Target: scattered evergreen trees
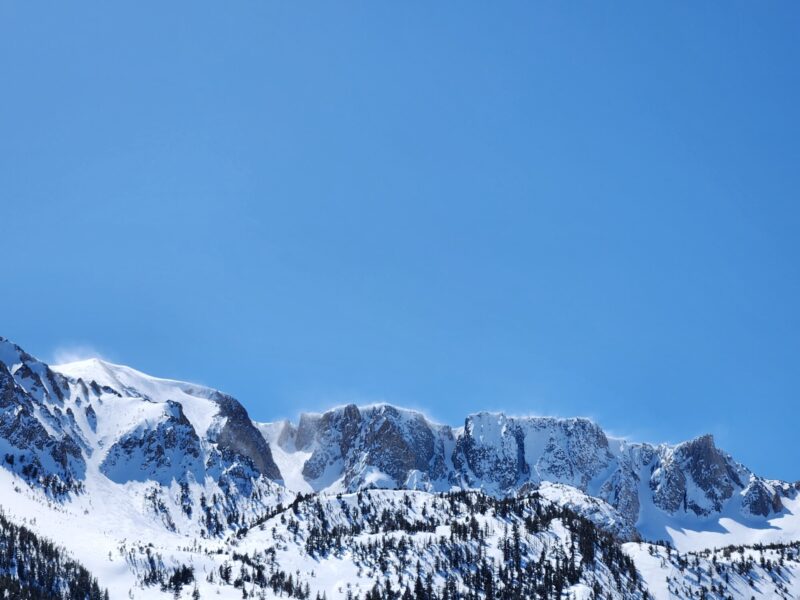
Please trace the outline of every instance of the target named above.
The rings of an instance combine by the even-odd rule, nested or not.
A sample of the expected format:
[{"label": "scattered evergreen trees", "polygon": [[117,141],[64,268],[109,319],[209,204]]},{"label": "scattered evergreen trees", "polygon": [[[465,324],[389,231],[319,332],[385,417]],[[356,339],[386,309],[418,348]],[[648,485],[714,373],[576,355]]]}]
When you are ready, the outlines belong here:
[{"label": "scattered evergreen trees", "polygon": [[50,542],[39,537],[27,528],[15,525],[0,512],[0,597],[18,600],[108,600],[108,592],[100,589],[97,582],[85,568],[65,555],[64,550]]},{"label": "scattered evergreen trees", "polygon": [[[520,600],[526,598],[558,598],[571,586],[581,581],[593,583],[598,599],[611,588],[643,598],[642,584],[632,559],[622,551],[619,541],[577,513],[553,504],[534,494],[525,497],[497,499],[477,492],[461,491],[437,495],[429,506],[413,507],[409,496],[379,504],[369,491],[358,493],[356,507],[342,499],[300,496],[287,508],[280,507],[252,523],[252,528],[272,525],[274,537],[277,522],[288,539],[278,542],[303,547],[307,554],[318,559],[347,556],[366,576],[375,579],[373,587],[360,595],[350,590],[347,598],[369,600]],[[300,579],[299,573],[287,573],[277,559],[275,549],[269,547],[253,555],[237,552],[207,579],[242,588],[243,597],[261,597],[266,589],[279,596],[302,599],[312,598],[309,583]],[[492,524],[505,523],[499,546],[502,551],[502,561],[488,553],[490,532],[483,515],[492,515]],[[568,540],[566,547],[550,538],[556,521]],[[338,518],[331,522],[328,503],[338,501]],[[596,572],[601,565],[608,576],[602,587],[597,583]],[[448,535],[437,535],[440,526],[447,526]],[[247,530],[240,530],[238,536],[243,537]]]}]

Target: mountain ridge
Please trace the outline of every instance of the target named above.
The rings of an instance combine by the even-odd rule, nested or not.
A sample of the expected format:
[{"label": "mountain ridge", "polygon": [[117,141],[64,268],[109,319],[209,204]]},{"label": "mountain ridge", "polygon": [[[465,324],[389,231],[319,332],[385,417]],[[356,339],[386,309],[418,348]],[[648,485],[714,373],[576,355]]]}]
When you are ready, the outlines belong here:
[{"label": "mountain ridge", "polygon": [[[652,492],[650,500],[669,513],[686,512],[702,518],[722,511],[728,501],[741,500],[741,510],[748,516],[766,517],[781,511],[781,497],[794,494],[794,484],[759,477],[716,446],[712,435],[706,434],[678,444],[648,444],[610,437],[591,419],[533,416],[513,417],[500,413],[480,412],[466,417],[463,429],[428,421],[421,412],[403,410],[386,403],[363,406],[347,405],[321,413],[302,413],[296,423],[258,424],[271,446],[311,451],[302,473],[314,491],[353,491],[369,485],[440,491],[456,488],[479,489],[502,496],[536,486],[545,481],[567,484],[603,499],[627,515],[630,524],[637,522],[640,496],[634,485],[645,478]],[[366,434],[379,428],[381,435],[394,440],[390,448],[375,447]],[[403,414],[412,415],[410,429],[404,429]]]},{"label": "mountain ridge", "polygon": [[[717,447],[711,434],[673,445],[640,443],[608,435],[597,423],[584,417],[513,416],[488,410],[466,416],[460,428],[431,421],[424,413],[387,404],[346,405],[273,423],[254,423],[238,399],[209,387],[151,376],[131,368],[95,359],[49,367],[6,339],[0,340],[0,505],[21,523],[34,524],[73,552],[118,597],[159,583],[181,592],[188,582],[219,592],[240,585],[228,573],[231,564],[274,571],[276,579],[258,585],[304,597],[289,576],[293,569],[304,572],[305,586],[322,572],[314,590],[336,585],[335,598],[346,599],[353,583],[365,598],[389,597],[386,585],[405,585],[409,543],[419,560],[432,561],[417,571],[446,588],[469,589],[476,574],[459,557],[489,553],[481,567],[509,590],[520,589],[523,563],[533,576],[567,578],[576,597],[600,587],[612,598],[646,598],[647,589],[663,589],[664,568],[675,578],[689,553],[741,544],[757,550],[773,543],[770,560],[797,558],[793,544],[800,540],[799,485],[760,477]],[[503,566],[514,524],[528,528],[522,539],[532,554],[521,560],[513,577]],[[377,546],[389,553],[387,580],[376,588],[364,587],[381,562],[369,557]],[[575,543],[597,560],[588,571],[562,565],[565,558],[576,562]],[[783,591],[767,566],[754,567],[746,555],[747,567],[767,584]],[[624,553],[646,568],[644,580],[633,574],[619,553]],[[668,541],[678,554],[672,556],[640,542]],[[435,569],[437,563],[458,566],[455,580]],[[206,582],[190,573],[192,563],[222,574],[205,573]],[[542,552],[555,562],[543,572]],[[742,579],[736,597],[745,597],[747,580]],[[322,532],[335,521],[333,539]],[[360,556],[354,571],[347,556]],[[617,566],[626,573],[621,579],[612,572]],[[699,590],[681,579],[683,589]]]},{"label": "mountain ridge", "polygon": [[[301,413],[296,422],[253,423],[243,405],[231,396],[210,387],[148,375],[137,370],[98,359],[48,366],[3,338],[0,362],[9,398],[15,388],[29,408],[25,427],[16,413],[12,424],[5,420],[7,442],[26,429],[34,443],[49,448],[50,467],[36,465],[53,476],[49,485],[65,490],[81,486],[87,464],[102,453],[99,470],[121,484],[127,478],[169,484],[173,479],[186,485],[213,477],[251,491],[254,482],[273,482],[291,493],[351,492],[373,487],[440,492],[472,488],[500,497],[530,492],[545,484],[569,486],[585,497],[584,504],[605,503],[604,512],[613,515],[617,532],[659,539],[669,537],[669,529],[723,516],[751,524],[781,515],[786,501],[797,498],[796,484],[759,477],[716,446],[710,433],[675,445],[640,443],[608,435],[595,421],[584,417],[514,416],[492,410],[467,415],[461,427],[433,422],[422,412],[382,402],[364,405],[346,404],[322,412]],[[98,419],[105,398],[115,406]],[[659,525],[652,528],[652,515],[658,515]]]}]

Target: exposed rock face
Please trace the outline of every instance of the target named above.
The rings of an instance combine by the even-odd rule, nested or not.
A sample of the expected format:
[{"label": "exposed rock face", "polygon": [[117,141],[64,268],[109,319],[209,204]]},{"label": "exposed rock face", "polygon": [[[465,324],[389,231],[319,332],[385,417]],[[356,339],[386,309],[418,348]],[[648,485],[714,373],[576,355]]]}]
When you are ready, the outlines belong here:
[{"label": "exposed rock face", "polygon": [[636,470],[629,460],[622,459],[620,465],[602,485],[598,495],[618,510],[628,524],[634,524],[638,521],[641,504],[639,496],[639,486],[640,478]]},{"label": "exposed rock face", "polygon": [[295,443],[298,450],[313,450],[312,455],[304,465],[303,474],[308,480],[316,480],[323,476],[328,468],[345,459],[349,454],[361,426],[361,413],[355,405],[349,405],[340,410],[329,411],[322,415],[303,415],[298,426]]},{"label": "exposed rock face", "polygon": [[395,407],[383,406],[368,413],[363,436],[363,444],[366,451],[366,462],[386,473],[396,481],[404,481],[412,471],[426,472],[430,479],[438,479],[445,475],[444,461],[441,444],[437,444],[437,437],[430,425],[421,414],[402,415]]},{"label": "exposed rock face", "polygon": [[502,415],[494,415],[486,412],[468,417],[465,422],[464,433],[457,441],[452,464],[469,486],[479,487],[481,483],[486,484],[493,484],[501,490],[509,490],[519,482],[529,472],[524,455],[524,435],[513,419],[509,419]]},{"label": "exposed rock face", "polygon": [[58,495],[79,489],[86,465],[82,452],[80,431],[76,430],[73,415],[62,410],[65,383],[60,376],[7,340],[0,338],[0,447],[4,453],[6,466],[32,482],[39,482],[53,494]]},{"label": "exposed rock face", "polygon": [[466,418],[463,435],[457,440],[453,463],[459,474],[469,485],[482,484],[482,487],[493,487],[502,492],[507,492],[526,482],[551,481],[569,484],[584,490],[599,472],[607,468],[612,458],[606,436],[597,425],[585,419],[562,419],[533,417],[511,418],[501,414],[480,413]]},{"label": "exposed rock face", "polygon": [[451,428],[431,425],[421,414],[382,405],[360,409],[353,404],[318,415],[302,415],[294,436],[294,444],[298,451],[311,451],[311,457],[304,463],[303,474],[306,479],[324,486],[342,477],[344,489],[357,489],[370,486],[391,487],[429,487],[431,482],[448,476],[444,448],[452,437]]},{"label": "exposed rock face", "polygon": [[549,430],[549,440],[542,457],[537,461],[536,471],[543,480],[551,478],[571,483],[580,489],[586,489],[590,482],[601,472],[607,469],[613,458],[609,451],[609,443],[605,434],[599,426],[586,419],[537,419],[534,439],[539,435],[538,431],[543,428]]},{"label": "exposed rock face", "polygon": [[183,413],[181,405],[175,402],[169,401],[165,405],[163,418],[153,427],[140,427],[125,434],[110,448],[99,469],[110,479],[118,483],[125,483],[129,481],[156,481],[167,486],[172,480],[185,481],[190,473],[194,481],[203,481],[203,466],[201,458],[201,443],[192,425]]},{"label": "exposed rock face", "polygon": [[778,513],[783,510],[783,504],[781,500],[781,492],[787,493],[780,486],[773,483],[767,482],[759,478],[752,476],[748,486],[745,491],[742,503],[744,512],[751,514],[749,515],[766,517],[774,513]]},{"label": "exposed rock face", "polygon": [[712,435],[706,435],[678,445],[673,449],[663,447],[658,466],[654,471],[650,482],[656,505],[668,512],[674,512],[680,509],[689,510],[702,517],[721,510],[724,503],[731,498],[735,490],[743,488],[742,480],[743,468],[715,447]]},{"label": "exposed rock face", "polygon": [[650,481],[650,486],[653,492],[653,499],[656,506],[669,513],[674,513],[679,510],[687,510],[686,487],[686,475],[681,469],[679,465],[670,463],[660,467],[653,472],[653,476]]},{"label": "exposed rock face", "polygon": [[220,416],[227,419],[216,440],[218,447],[223,453],[249,460],[257,471],[270,479],[277,480],[281,478],[280,472],[273,459],[270,448],[260,433],[253,424],[243,406],[232,397],[218,392],[212,398],[220,406]]},{"label": "exposed rock face", "polygon": [[96,413],[94,409],[91,404],[87,404],[84,410],[87,422],[90,427],[92,431],[96,431],[97,423],[97,418]]}]

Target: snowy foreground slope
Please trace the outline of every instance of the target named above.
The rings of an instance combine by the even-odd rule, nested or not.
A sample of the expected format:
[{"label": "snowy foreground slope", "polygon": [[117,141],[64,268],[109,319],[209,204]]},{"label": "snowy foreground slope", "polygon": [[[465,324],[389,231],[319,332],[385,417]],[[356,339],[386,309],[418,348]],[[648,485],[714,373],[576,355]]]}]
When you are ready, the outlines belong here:
[{"label": "snowy foreground slope", "polygon": [[[297,423],[253,424],[242,405],[229,395],[202,386],[152,377],[124,366],[93,360],[50,367],[0,337],[0,507],[8,519],[62,545],[107,588],[112,598],[176,596],[254,597],[399,598],[407,591],[411,598],[559,597],[592,598],[697,597],[705,591],[712,597],[799,597],[800,496],[796,485],[760,478],[716,447],[709,435],[676,446],[637,444],[609,437],[592,421],[483,413],[468,416],[460,429],[432,423],[421,414],[387,405],[340,407],[322,414],[303,414]],[[643,542],[666,540],[672,548]],[[748,547],[711,552],[734,544]]]}]

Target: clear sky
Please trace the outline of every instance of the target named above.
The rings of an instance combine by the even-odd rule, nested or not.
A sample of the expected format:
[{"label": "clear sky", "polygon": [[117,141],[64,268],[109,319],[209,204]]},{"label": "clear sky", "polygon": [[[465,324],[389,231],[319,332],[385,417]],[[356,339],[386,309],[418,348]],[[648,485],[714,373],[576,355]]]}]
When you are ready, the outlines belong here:
[{"label": "clear sky", "polygon": [[96,353],[154,374],[197,381],[234,393],[259,421],[347,402],[387,401],[422,409],[438,420],[459,425],[467,413],[485,409],[522,413],[592,416],[613,433],[651,441],[678,441],[708,431],[738,459],[765,475],[800,480],[800,36],[800,3],[787,1],[513,2],[81,2],[0,4],[0,208],[2,272],[0,332],[46,360]]}]

